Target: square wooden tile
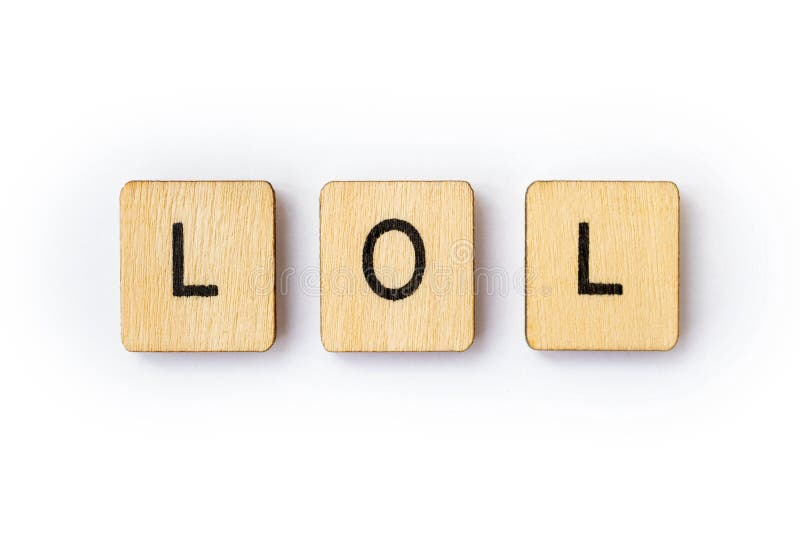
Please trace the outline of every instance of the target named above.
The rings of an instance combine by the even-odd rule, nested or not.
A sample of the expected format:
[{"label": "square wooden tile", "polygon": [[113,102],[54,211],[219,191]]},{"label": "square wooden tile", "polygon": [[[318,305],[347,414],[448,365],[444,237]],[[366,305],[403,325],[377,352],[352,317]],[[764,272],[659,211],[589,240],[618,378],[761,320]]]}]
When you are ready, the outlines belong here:
[{"label": "square wooden tile", "polygon": [[270,183],[262,181],[225,181],[179,182],[135,181],[124,185],[120,195],[121,229],[121,305],[123,345],[130,351],[265,351],[272,345],[275,337],[275,240],[274,194]]},{"label": "square wooden tile", "polygon": [[526,337],[531,348],[545,350],[669,350],[677,343],[679,324],[679,192],[672,182],[605,182],[543,181],[531,183],[526,197]]},{"label": "square wooden tile", "polygon": [[468,183],[459,181],[396,181],[392,182],[331,182],[324,187],[320,195],[321,334],[324,347],[330,351],[464,351],[471,345],[474,335],[473,232],[473,191]]}]

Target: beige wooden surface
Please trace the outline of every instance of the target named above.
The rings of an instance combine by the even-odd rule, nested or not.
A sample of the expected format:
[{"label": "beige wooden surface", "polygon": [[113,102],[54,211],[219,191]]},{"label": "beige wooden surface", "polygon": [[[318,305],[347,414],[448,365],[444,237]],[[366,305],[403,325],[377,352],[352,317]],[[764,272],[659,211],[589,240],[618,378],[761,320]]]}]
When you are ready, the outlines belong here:
[{"label": "beige wooden surface", "polygon": [[[426,182],[422,181],[396,181],[392,182],[330,182],[323,188],[320,198],[321,332],[324,347],[330,351],[463,351],[471,345],[474,334],[473,233],[473,193],[469,183],[457,181]],[[392,301],[378,296],[368,285],[362,269],[362,254],[366,237],[376,224],[391,217],[408,221],[418,230],[425,247],[426,265],[421,284],[415,292],[405,299]],[[387,287],[400,287],[410,280],[414,267],[414,249],[408,237],[399,231],[390,231],[379,238],[375,246],[374,264],[379,280]]]},{"label": "beige wooden surface", "polygon": [[[526,195],[526,336],[531,348],[546,350],[669,350],[677,343],[679,324],[679,192],[672,182],[599,182],[543,181],[532,183]],[[587,295],[578,293],[578,253],[579,225],[582,221],[589,224],[589,273],[592,282],[623,284],[622,295]]]},{"label": "beige wooden surface", "polygon": [[[153,181],[134,181],[125,185],[120,194],[121,228],[121,308],[123,345],[130,351],[265,351],[271,346],[275,338],[274,243],[274,193],[268,181],[157,182]],[[183,222],[184,240],[185,284],[218,285],[218,295],[210,297],[176,297],[172,290],[172,224]]]}]

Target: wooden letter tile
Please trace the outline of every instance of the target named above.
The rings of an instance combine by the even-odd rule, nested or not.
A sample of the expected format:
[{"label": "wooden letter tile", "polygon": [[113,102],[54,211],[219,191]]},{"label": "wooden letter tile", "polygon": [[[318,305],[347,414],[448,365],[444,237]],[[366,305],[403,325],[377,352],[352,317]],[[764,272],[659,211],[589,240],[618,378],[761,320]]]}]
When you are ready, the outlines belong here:
[{"label": "wooden letter tile", "polygon": [[473,230],[473,193],[469,183],[456,181],[427,182],[421,181],[397,181],[393,182],[331,182],[324,187],[320,196],[321,334],[324,347],[330,351],[464,351],[471,345],[474,333]]},{"label": "wooden letter tile", "polygon": [[120,194],[121,228],[121,305],[123,345],[130,351],[265,351],[271,346],[275,338],[274,251],[274,195],[270,183],[262,181],[238,181],[175,182],[135,181],[125,185]]},{"label": "wooden letter tile", "polygon": [[669,350],[677,343],[679,323],[679,192],[672,182],[606,182],[544,181],[531,183],[526,196],[526,337],[531,348],[545,350]]}]

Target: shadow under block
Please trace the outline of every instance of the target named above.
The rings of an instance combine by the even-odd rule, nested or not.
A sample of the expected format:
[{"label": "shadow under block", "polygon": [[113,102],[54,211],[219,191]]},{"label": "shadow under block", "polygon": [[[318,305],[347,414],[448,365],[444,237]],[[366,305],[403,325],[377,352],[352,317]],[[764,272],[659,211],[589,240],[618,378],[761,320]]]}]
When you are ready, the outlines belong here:
[{"label": "shadow under block", "polygon": [[321,335],[324,348],[335,352],[368,351],[464,351],[472,344],[474,334],[473,227],[473,191],[468,183],[459,181],[387,181],[383,182],[330,182],[322,189],[320,199]]},{"label": "shadow under block", "polygon": [[531,348],[543,350],[669,350],[677,343],[679,324],[679,192],[672,182],[601,182],[543,181],[531,183],[526,196],[526,336]]},{"label": "shadow under block", "polygon": [[275,340],[275,237],[274,194],[270,183],[262,181],[226,181],[176,182],[134,181],[124,185],[120,195],[121,229],[121,295],[122,341],[128,351],[266,351]]}]

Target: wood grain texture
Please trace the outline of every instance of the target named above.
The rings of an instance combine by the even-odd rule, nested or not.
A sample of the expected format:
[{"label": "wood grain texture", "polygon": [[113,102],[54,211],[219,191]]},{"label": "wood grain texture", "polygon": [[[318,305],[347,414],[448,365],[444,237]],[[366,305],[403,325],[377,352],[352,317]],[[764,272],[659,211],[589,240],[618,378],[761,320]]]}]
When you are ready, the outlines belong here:
[{"label": "wood grain texture", "polygon": [[[128,351],[265,351],[271,346],[275,338],[275,239],[274,194],[270,183],[262,181],[230,181],[176,182],[134,181],[125,185],[120,193],[121,231],[121,296],[122,342]],[[174,296],[173,291],[173,223],[183,224],[185,284],[212,284],[218,287],[218,296]]]},{"label": "wood grain texture", "polygon": [[[669,350],[676,344],[679,330],[679,192],[672,182],[602,182],[542,181],[531,184],[526,196],[526,337],[531,348],[543,350]],[[579,226],[582,221],[588,223],[589,277],[592,283],[622,284],[622,294],[578,294]]]},{"label": "wood grain texture", "polygon": [[[472,344],[474,334],[473,229],[473,191],[468,183],[457,181],[395,181],[391,182],[330,182],[323,188],[320,198],[321,334],[324,347],[331,351],[464,351]],[[399,300],[382,298],[371,289],[363,272],[362,255],[367,236],[378,223],[388,219],[399,219],[409,222],[418,231],[424,245],[426,264],[420,285],[411,295]],[[388,231],[378,238],[374,250],[374,266],[377,277],[386,287],[399,288],[410,280],[414,271],[415,250],[409,237],[400,231]]]}]

